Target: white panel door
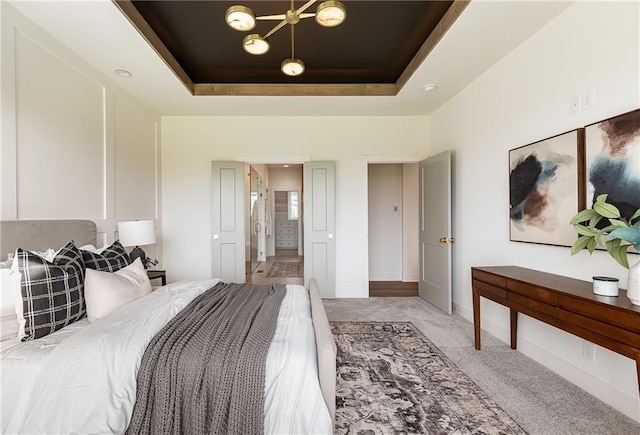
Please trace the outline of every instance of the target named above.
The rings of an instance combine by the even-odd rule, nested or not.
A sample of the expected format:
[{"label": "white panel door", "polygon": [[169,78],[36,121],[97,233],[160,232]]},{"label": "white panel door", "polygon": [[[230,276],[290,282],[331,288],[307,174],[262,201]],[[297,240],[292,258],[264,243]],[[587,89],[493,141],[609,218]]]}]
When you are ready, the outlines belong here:
[{"label": "white panel door", "polygon": [[419,238],[420,248],[420,268],[419,293],[421,297],[448,314],[452,314],[451,259],[452,239],[451,234],[451,151],[446,151],[421,162],[420,161],[419,212],[420,234]]},{"label": "white panel door", "polygon": [[304,213],[304,278],[307,285],[310,279],[315,278],[318,282],[321,298],[335,298],[335,270],[336,266],[335,251],[335,162],[331,161],[318,162],[308,162],[304,164],[304,185],[303,189],[304,195],[303,201]]},{"label": "white panel door", "polygon": [[213,236],[212,245],[212,277],[220,278],[225,282],[245,283],[244,206],[244,162],[227,162],[215,161],[212,165],[212,232]]}]

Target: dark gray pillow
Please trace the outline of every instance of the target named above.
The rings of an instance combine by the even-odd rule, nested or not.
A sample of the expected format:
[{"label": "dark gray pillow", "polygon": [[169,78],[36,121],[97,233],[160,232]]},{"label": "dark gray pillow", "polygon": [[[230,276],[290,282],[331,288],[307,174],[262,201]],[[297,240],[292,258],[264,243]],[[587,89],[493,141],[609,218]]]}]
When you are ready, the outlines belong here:
[{"label": "dark gray pillow", "polygon": [[43,337],[72,323],[84,317],[86,313],[86,307],[84,297],[84,262],[78,249],[72,240],[59,250],[51,263],[33,253],[20,248],[16,249],[16,258],[21,276],[21,289],[23,308],[23,316],[25,320],[25,336],[21,341],[27,341]]},{"label": "dark gray pillow", "polygon": [[100,253],[96,253],[84,250],[80,250],[84,263],[87,268],[105,272],[114,272],[123,268],[130,264],[129,254],[117,239],[112,245],[106,248]]}]

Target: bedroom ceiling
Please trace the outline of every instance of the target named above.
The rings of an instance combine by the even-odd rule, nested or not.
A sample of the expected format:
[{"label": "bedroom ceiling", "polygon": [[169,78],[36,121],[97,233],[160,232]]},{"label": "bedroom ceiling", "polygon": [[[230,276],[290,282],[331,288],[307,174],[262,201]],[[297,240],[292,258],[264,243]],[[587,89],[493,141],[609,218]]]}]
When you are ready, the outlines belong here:
[{"label": "bedroom ceiling", "polygon": [[[34,29],[32,33],[37,36],[43,30],[52,36],[71,52],[71,57],[77,56],[158,114],[168,116],[416,116],[431,114],[573,3],[565,1],[514,1],[472,0],[406,81],[399,92],[394,95],[287,96],[283,91],[268,96],[254,95],[210,95],[194,96],[162,58],[111,0],[77,0],[73,1],[45,0],[36,1],[2,0],[35,23],[41,30]],[[342,0],[347,10],[347,22],[353,21],[355,0]],[[389,24],[367,31],[384,35],[395,25],[391,18]],[[133,76],[125,79],[115,74],[115,69],[127,69]],[[236,39],[229,47],[238,47],[242,39],[242,34],[231,31]],[[432,92],[424,92],[423,85],[434,82],[438,87]],[[315,22],[301,24],[314,31],[318,26]],[[237,56],[245,55],[241,47]],[[215,17],[224,26],[224,19]],[[325,32],[339,31],[338,27]],[[240,0],[239,4],[249,4]]]},{"label": "bedroom ceiling", "polygon": [[[301,75],[294,77],[284,75],[280,69],[282,61],[291,57],[291,25],[287,24],[267,38],[271,48],[263,55],[251,55],[242,48],[243,37],[250,34],[265,35],[283,20],[257,21],[254,29],[242,32],[231,29],[225,22],[225,13],[229,7],[240,4],[251,9],[257,17],[285,13],[293,3],[294,11],[309,3],[305,1],[229,1],[113,0],[116,4],[186,86],[193,95],[395,95],[468,4],[464,1],[380,1],[344,0],[347,19],[337,27],[322,27],[312,18],[304,18],[294,25],[295,57],[303,60],[306,68]],[[309,6],[304,12],[315,12],[321,0]]]}]

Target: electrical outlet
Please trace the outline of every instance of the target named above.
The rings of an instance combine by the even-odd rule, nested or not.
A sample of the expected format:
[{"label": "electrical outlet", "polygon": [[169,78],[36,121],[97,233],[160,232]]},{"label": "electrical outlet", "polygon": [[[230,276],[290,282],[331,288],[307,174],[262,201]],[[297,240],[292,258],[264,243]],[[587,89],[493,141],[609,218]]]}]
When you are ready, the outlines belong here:
[{"label": "electrical outlet", "polygon": [[580,112],[580,97],[581,96],[577,95],[570,98],[570,114],[576,114]]},{"label": "electrical outlet", "polygon": [[588,341],[584,340],[583,341],[583,357],[591,362],[595,362],[595,348],[594,344]]},{"label": "electrical outlet", "polygon": [[583,110],[587,110],[592,108],[595,107],[595,91],[596,90],[592,89],[588,91],[584,91],[581,95],[580,100],[580,109]]}]

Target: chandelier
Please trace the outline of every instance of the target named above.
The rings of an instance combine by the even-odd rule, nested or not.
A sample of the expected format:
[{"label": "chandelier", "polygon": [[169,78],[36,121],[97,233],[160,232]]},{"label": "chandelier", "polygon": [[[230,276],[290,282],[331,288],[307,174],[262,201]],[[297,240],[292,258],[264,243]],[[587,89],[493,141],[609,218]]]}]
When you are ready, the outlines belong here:
[{"label": "chandelier", "polygon": [[235,5],[228,8],[225,14],[225,21],[232,29],[244,32],[252,30],[255,26],[257,20],[275,20],[282,21],[263,36],[256,33],[249,34],[243,40],[243,47],[246,52],[255,55],[265,54],[270,48],[267,38],[286,25],[290,24],[291,34],[291,57],[282,62],[281,69],[284,74],[291,76],[297,76],[303,73],[305,69],[303,61],[295,57],[295,49],[294,26],[302,19],[314,17],[317,23],[325,27],[334,27],[339,25],[346,19],[346,9],[340,1],[328,0],[319,4],[315,13],[303,13],[317,0],[309,0],[298,9],[294,9],[294,1],[292,0],[290,8],[283,14],[260,16],[256,17],[250,8],[240,5]]}]

